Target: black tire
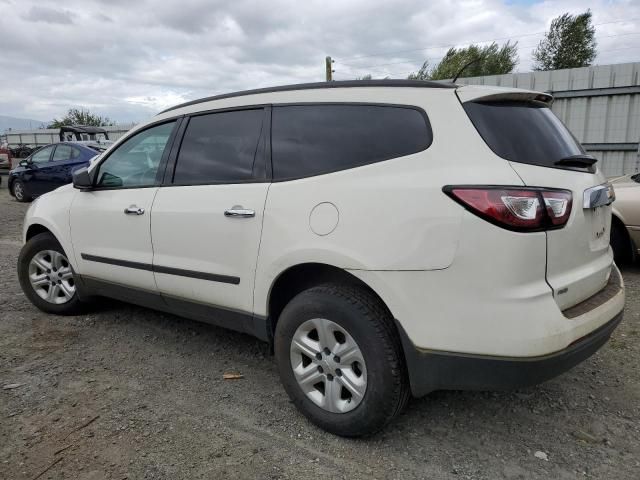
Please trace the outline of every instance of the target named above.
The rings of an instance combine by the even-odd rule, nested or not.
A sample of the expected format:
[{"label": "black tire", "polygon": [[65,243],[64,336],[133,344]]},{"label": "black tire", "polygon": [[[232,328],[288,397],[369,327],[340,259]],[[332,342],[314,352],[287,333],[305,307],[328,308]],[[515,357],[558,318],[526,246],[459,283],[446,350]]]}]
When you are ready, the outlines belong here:
[{"label": "black tire", "polygon": [[[59,304],[51,303],[40,297],[32,285],[29,276],[29,265],[34,256],[45,250],[52,250],[63,254],[66,258],[66,254],[59,243],[53,235],[49,233],[41,233],[31,238],[21,249],[18,260],[18,278],[23,291],[27,297],[36,307],[44,312],[60,315],[75,315],[82,312],[84,305],[80,299],[76,288],[75,294],[69,300],[64,303]],[[73,273],[73,270],[69,263],[69,267]]]},{"label": "black tire", "polygon": [[613,250],[615,262],[620,265],[629,263],[633,259],[632,245],[628,233],[623,225],[617,221],[612,221],[610,243]]},{"label": "black tire", "polygon": [[[24,183],[20,180],[15,180],[12,185],[12,192],[17,201],[22,202],[27,202],[31,201],[31,196],[27,195],[25,190]],[[17,186],[17,191],[15,190]]]},{"label": "black tire", "polygon": [[[325,284],[305,290],[292,299],[283,310],[277,323],[274,341],[274,349],[281,380],[289,396],[298,409],[311,421],[325,430],[340,436],[355,437],[373,434],[381,429],[400,413],[407,403],[410,393],[408,378],[400,340],[391,315],[383,304],[372,294],[356,286]],[[291,341],[298,327],[308,320],[316,318],[327,319],[337,324],[351,335],[362,352],[367,372],[367,385],[363,398],[354,409],[345,413],[332,413],[322,408],[309,399],[298,384],[291,365],[290,354]]]}]

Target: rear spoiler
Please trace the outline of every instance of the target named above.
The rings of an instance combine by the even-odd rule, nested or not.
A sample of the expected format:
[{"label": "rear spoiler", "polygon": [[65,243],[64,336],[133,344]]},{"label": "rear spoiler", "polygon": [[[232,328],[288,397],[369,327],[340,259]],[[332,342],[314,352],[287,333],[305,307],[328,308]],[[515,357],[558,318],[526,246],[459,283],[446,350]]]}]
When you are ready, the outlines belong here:
[{"label": "rear spoiler", "polygon": [[495,101],[531,101],[540,102],[550,106],[553,102],[553,96],[547,93],[528,90],[500,87],[467,85],[456,89],[456,93],[461,102],[464,103],[471,101],[478,101],[482,102]]}]

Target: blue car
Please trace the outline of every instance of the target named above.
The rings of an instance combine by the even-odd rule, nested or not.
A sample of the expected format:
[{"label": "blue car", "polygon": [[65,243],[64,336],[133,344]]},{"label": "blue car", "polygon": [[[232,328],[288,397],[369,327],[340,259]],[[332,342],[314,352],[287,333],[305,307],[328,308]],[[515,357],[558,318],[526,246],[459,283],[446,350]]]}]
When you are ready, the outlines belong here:
[{"label": "blue car", "polygon": [[9,172],[8,187],[11,194],[20,202],[27,202],[38,196],[53,190],[72,181],[72,174],[75,170],[89,165],[90,159],[100,153],[100,149],[72,142],[62,142],[42,147],[20,162],[18,166]]}]

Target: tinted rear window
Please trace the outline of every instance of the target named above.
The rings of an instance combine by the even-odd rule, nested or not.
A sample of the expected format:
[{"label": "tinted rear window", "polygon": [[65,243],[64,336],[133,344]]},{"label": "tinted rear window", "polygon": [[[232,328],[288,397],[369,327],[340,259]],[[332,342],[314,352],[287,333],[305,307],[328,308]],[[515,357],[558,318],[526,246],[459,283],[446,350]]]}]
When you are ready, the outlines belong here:
[{"label": "tinted rear window", "polygon": [[184,135],[177,160],[174,176],[174,184],[202,184],[229,183],[249,181],[254,178],[253,172],[259,138],[260,138],[264,113],[262,109],[223,112],[196,116],[191,118]]},{"label": "tinted rear window", "polygon": [[584,154],[584,150],[569,131],[548,107],[529,102],[469,102],[464,104],[465,110],[480,134],[489,147],[498,155],[510,161],[548,167],[556,167],[555,162],[568,156]]},{"label": "tinted rear window", "polygon": [[274,179],[279,180],[311,176],[360,166],[411,154],[424,150],[431,144],[432,134],[425,112],[416,109],[392,106],[362,105],[303,105],[274,107],[272,115],[272,155]]}]

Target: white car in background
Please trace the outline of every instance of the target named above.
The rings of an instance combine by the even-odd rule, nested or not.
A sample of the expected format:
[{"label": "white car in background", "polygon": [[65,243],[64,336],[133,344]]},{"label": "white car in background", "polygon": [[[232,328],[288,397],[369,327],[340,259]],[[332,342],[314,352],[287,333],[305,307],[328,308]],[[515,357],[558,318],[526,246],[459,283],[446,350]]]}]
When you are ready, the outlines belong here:
[{"label": "white car in background", "polygon": [[611,244],[618,262],[627,262],[636,260],[640,252],[640,173],[635,174],[628,175],[612,180],[616,194],[616,201],[613,207],[613,219],[611,235]]},{"label": "white car in background", "polygon": [[273,344],[281,379],[294,404],[314,423],[338,435],[357,436],[378,431],[401,411],[410,395],[421,396],[433,390],[514,388],[544,381],[581,362],[604,344],[623,316],[624,286],[609,245],[613,191],[594,162],[550,110],[551,96],[534,91],[413,81],[388,80],[319,83],[258,90],[201,99],[166,110],[120,139],[87,169],[74,173],[74,184],[42,196],[27,212],[18,271],[24,293],[40,310],[58,314],[76,314],[95,295],[108,296],[248,333]]}]

